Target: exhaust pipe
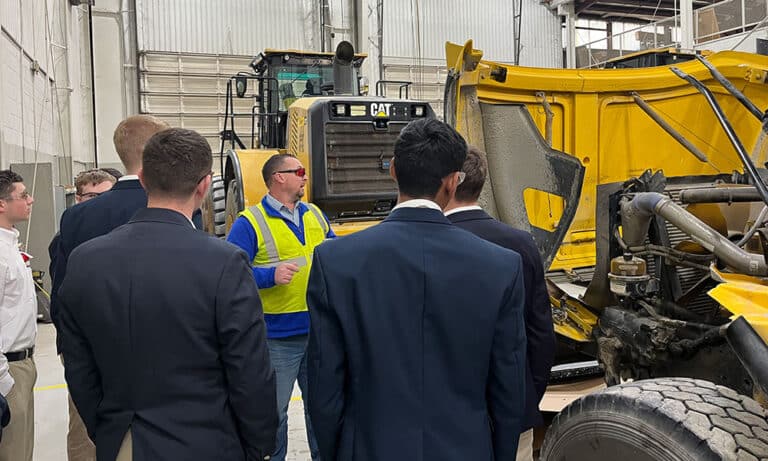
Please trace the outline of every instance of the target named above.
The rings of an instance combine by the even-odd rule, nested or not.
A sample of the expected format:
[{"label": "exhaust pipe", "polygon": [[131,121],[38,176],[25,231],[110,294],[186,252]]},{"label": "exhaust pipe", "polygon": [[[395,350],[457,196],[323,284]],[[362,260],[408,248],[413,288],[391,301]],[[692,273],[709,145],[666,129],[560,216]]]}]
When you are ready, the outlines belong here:
[{"label": "exhaust pipe", "polygon": [[745,251],[664,195],[653,192],[637,193],[632,200],[622,200],[621,205],[623,240],[630,246],[639,246],[643,244],[648,233],[651,218],[655,215],[660,216],[677,227],[706,249],[714,254],[726,264],[744,274],[763,276],[768,275],[768,265],[762,255],[753,254]]},{"label": "exhaust pipe", "polygon": [[343,41],[338,44],[333,61],[334,95],[355,95],[355,74],[352,63],[354,56],[354,49],[351,43],[347,41]]}]

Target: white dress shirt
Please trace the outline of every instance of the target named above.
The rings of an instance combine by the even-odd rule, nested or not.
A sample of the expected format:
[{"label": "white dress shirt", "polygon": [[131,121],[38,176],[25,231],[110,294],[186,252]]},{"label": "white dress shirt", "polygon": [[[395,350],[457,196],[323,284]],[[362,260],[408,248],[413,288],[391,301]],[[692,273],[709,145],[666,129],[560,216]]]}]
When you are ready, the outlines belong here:
[{"label": "white dress shirt", "polygon": [[34,346],[37,329],[36,321],[37,313],[37,305],[33,279],[30,268],[23,258],[20,252],[18,239],[19,233],[16,229],[11,230],[0,228],[0,393],[4,396],[9,393],[14,383],[13,379],[9,373],[9,365],[4,353],[23,351]]},{"label": "white dress shirt", "polygon": [[465,211],[476,210],[483,210],[481,209],[483,208],[478,205],[469,205],[471,206],[467,206],[457,207],[452,209],[445,212],[445,216],[448,216],[457,213]]},{"label": "white dress shirt", "polygon": [[393,211],[399,208],[428,208],[436,210],[442,212],[442,210],[438,204],[430,200],[424,199],[413,199],[400,203],[391,210]]}]

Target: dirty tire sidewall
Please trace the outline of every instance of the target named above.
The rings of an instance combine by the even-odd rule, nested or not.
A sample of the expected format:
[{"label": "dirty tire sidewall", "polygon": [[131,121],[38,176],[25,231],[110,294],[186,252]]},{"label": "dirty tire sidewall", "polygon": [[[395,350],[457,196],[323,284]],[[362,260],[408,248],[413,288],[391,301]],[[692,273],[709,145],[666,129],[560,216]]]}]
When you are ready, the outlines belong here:
[{"label": "dirty tire sidewall", "polygon": [[225,202],[226,196],[223,179],[218,175],[213,175],[211,185],[201,206],[203,226],[204,231],[219,238],[225,237]]},{"label": "dirty tire sidewall", "polygon": [[224,218],[223,231],[225,235],[228,234],[235,220],[237,219],[238,215],[241,211],[238,206],[238,202],[237,198],[240,190],[240,185],[236,179],[231,179],[227,188],[225,209],[224,214]]},{"label": "dirty tire sidewall", "polygon": [[662,461],[755,460],[768,458],[768,424],[765,410],[751,398],[738,394],[730,389],[706,381],[683,378],[660,378],[618,385],[584,397],[574,402],[557,415],[547,433],[541,451],[541,461]]}]

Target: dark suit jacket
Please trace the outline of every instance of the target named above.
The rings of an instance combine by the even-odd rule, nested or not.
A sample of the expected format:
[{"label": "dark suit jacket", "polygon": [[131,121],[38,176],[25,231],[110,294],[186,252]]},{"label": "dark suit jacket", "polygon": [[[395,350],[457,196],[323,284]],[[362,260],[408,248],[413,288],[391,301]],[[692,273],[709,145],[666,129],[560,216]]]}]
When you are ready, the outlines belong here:
[{"label": "dark suit jacket", "polygon": [[543,425],[543,420],[538,407],[546,389],[555,354],[556,342],[548,293],[544,279],[544,271],[540,255],[532,238],[528,233],[511,227],[494,219],[483,210],[470,210],[451,214],[447,217],[455,226],[463,228],[484,239],[521,254],[525,281],[525,319],[527,343],[526,408],[523,430]]},{"label": "dark suit jacket", "polygon": [[500,248],[453,226],[438,210],[403,208],[394,210],[385,221],[367,230],[324,243],[316,248],[309,282],[308,303],[311,319],[308,352],[308,398],[309,412],[323,460],[406,461],[511,460],[516,456],[524,399],[525,336],[523,321],[524,288],[519,254]]},{"label": "dark suit jacket", "polygon": [[[48,252],[54,251],[58,253],[52,259],[51,271],[52,283],[51,300],[51,317],[58,329],[58,321],[59,307],[57,298],[58,290],[66,275],[69,255],[79,245],[94,238],[108,233],[127,222],[138,210],[147,207],[147,195],[138,180],[117,181],[112,189],[92,199],[65,210],[61,218],[58,245],[54,248],[53,241]],[[198,211],[193,218],[196,228],[201,229],[201,215]]]},{"label": "dark suit jacket", "polygon": [[261,303],[246,254],[230,244],[194,230],[184,216],[171,210],[152,208],[139,211],[129,223],[104,236],[87,241],[72,252],[68,272],[60,291],[60,331],[67,383],[78,410],[96,447],[98,461],[114,461],[126,431],[131,428],[134,460],[260,460],[274,449],[277,421],[274,373],[269,361]]}]

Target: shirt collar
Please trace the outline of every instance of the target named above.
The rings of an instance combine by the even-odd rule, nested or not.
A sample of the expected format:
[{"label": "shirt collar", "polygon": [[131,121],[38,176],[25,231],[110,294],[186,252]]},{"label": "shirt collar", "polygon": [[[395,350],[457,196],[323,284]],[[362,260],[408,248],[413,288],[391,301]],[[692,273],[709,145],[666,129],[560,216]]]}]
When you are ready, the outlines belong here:
[{"label": "shirt collar", "polygon": [[11,230],[3,228],[0,228],[0,242],[5,243],[11,246],[18,246],[18,241],[19,231],[14,228]]},{"label": "shirt collar", "polygon": [[399,208],[428,208],[436,210],[442,212],[442,210],[438,204],[430,200],[424,199],[413,199],[400,203],[391,210],[393,211]]},{"label": "shirt collar", "polygon": [[483,210],[481,209],[483,208],[478,205],[472,205],[468,206],[465,206],[454,208],[445,212],[445,216],[448,216],[457,213],[465,211],[478,210]]},{"label": "shirt collar", "polygon": [[118,179],[118,182],[123,181],[133,180],[137,180],[139,179],[138,175],[124,175]]},{"label": "shirt collar", "polygon": [[291,210],[285,205],[270,194],[266,194],[266,199],[269,205],[274,209],[278,211],[285,209],[287,211],[292,213],[299,209],[299,206],[301,202],[297,202],[293,210]]}]

